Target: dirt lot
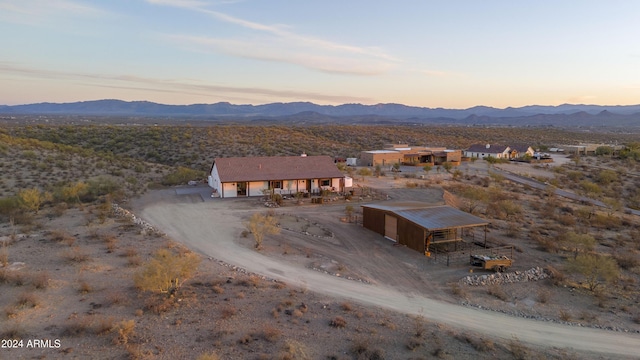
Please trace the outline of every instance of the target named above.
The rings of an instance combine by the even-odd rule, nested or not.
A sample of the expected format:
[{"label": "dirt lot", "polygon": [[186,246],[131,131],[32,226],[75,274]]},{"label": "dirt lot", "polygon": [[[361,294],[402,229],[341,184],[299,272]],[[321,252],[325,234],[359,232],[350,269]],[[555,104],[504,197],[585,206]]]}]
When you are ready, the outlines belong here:
[{"label": "dirt lot", "polygon": [[[550,289],[554,302],[540,301],[532,288],[549,287],[544,284],[515,284],[506,286],[510,301],[501,301],[492,296],[475,291],[469,302],[497,311],[485,311],[457,305],[468,301],[451,296],[451,284],[468,274],[469,267],[463,264],[447,267],[429,260],[406,248],[393,246],[390,242],[358,225],[340,222],[346,204],[314,206],[285,206],[274,211],[291,230],[283,230],[280,235],[269,237],[262,252],[252,250],[252,238],[241,236],[244,221],[253,211],[263,211],[256,199],[216,199],[199,202],[182,203],[174,196],[167,194],[158,202],[144,204],[141,215],[174,238],[207,255],[281,281],[334,297],[382,307],[413,315],[422,315],[429,320],[447,324],[459,329],[471,330],[503,339],[517,338],[538,347],[553,346],[568,349],[632,356],[640,352],[638,347],[640,336],[621,332],[605,331],[582,327],[589,324],[589,319],[573,321],[574,327],[546,321],[534,321],[519,317],[504,316],[500,312],[556,321],[565,307],[586,306],[583,298],[574,296],[571,289]],[[367,186],[380,189],[391,199],[420,199],[442,203],[442,190],[437,187],[422,189],[408,189],[401,184],[411,179],[367,179]],[[530,266],[545,266],[545,260],[535,255],[518,254],[518,264],[513,270],[525,270]],[[598,313],[597,320],[604,327],[618,328],[618,317]],[[295,229],[291,222],[302,222],[307,228],[306,233]],[[635,332],[639,329],[628,321],[624,326]],[[488,332],[487,324],[493,324]]]},{"label": "dirt lot", "polygon": [[[371,201],[414,200],[442,204],[450,175],[433,171],[424,179],[387,176],[358,182],[361,188],[372,188],[373,197],[357,196],[350,203],[340,200],[321,205],[285,203],[283,207],[268,210],[258,198],[223,200],[210,198],[208,188],[185,187],[151,191],[126,206],[167,234],[158,236],[128,219],[116,216],[100,205],[79,205],[69,209],[49,208],[20,220],[20,224],[0,223],[2,266],[0,270],[0,334],[3,339],[48,340],[47,346],[0,350],[0,359],[190,359],[209,354],[206,359],[412,359],[441,358],[457,359],[532,358],[583,359],[636,358],[640,350],[640,326],[633,319],[637,312],[638,292],[597,299],[576,284],[553,286],[551,280],[506,284],[498,288],[463,286],[458,281],[471,273],[465,261],[446,265],[393,243],[353,222],[345,222],[345,207]],[[203,259],[194,277],[184,285],[176,297],[136,290],[133,280],[158,248],[180,253],[189,252],[176,241],[199,253]],[[536,266],[561,265],[560,255],[542,251],[523,236],[506,235],[506,222],[495,220],[488,235],[495,244],[511,243],[516,246],[514,271],[524,271]],[[262,251],[255,251],[251,235],[243,236],[244,223],[255,212],[274,211],[282,233],[266,237]],[[539,198],[534,189],[515,188],[522,203]],[[477,169],[464,170],[474,182],[485,174],[486,164],[476,163]],[[599,236],[616,239],[614,232],[601,230]]]}]

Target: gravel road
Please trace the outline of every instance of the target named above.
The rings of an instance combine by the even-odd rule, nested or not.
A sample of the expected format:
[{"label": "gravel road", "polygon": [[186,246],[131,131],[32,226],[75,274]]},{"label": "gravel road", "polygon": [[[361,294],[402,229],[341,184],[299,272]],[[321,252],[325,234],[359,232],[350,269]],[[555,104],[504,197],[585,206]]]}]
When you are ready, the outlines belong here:
[{"label": "gravel road", "polygon": [[250,210],[243,206],[234,206],[233,201],[220,200],[200,202],[180,203],[168,200],[147,204],[138,215],[174,239],[206,255],[253,272],[316,292],[340,298],[345,298],[367,304],[383,307],[404,313],[424,316],[428,320],[446,324],[461,329],[466,329],[508,340],[516,338],[535,347],[555,347],[593,353],[607,358],[616,357],[634,358],[640,354],[640,335],[564,325],[508,316],[500,313],[464,307],[435,300],[424,296],[426,289],[418,289],[414,292],[404,292],[385,284],[366,284],[332,276],[289,263],[280,261],[240,245],[237,240],[243,228],[241,220]]}]

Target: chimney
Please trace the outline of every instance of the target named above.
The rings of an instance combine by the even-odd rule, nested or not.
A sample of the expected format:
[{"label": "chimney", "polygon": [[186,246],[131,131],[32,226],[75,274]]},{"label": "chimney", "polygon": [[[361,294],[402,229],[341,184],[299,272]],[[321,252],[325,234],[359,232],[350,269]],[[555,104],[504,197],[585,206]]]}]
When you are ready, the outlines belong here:
[{"label": "chimney", "polygon": [[486,144],[486,149],[488,149],[492,146],[490,144]]}]

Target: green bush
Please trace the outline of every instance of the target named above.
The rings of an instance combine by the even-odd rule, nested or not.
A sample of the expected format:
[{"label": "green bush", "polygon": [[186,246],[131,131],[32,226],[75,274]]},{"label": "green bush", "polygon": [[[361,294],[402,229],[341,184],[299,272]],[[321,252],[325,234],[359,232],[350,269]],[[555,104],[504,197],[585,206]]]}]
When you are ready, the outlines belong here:
[{"label": "green bush", "polygon": [[204,178],[204,172],[184,167],[177,167],[179,168],[167,175],[162,179],[161,183],[166,186],[172,186],[176,185],[185,184],[189,181]]}]

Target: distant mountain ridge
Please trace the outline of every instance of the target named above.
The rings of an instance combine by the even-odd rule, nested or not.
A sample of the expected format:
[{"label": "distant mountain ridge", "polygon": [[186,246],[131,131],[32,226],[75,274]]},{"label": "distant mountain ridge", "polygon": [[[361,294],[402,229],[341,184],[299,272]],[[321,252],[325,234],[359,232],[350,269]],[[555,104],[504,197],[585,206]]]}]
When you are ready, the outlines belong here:
[{"label": "distant mountain ridge", "polygon": [[525,125],[592,126],[640,126],[640,105],[621,105],[611,106],[568,104],[556,106],[547,106],[533,105],[516,108],[510,107],[503,109],[484,106],[477,106],[466,109],[453,109],[418,107],[392,103],[371,105],[354,104],[332,105],[320,105],[308,102],[274,103],[259,105],[236,105],[226,102],[210,104],[168,105],[145,101],[97,100],[69,103],[43,103],[9,106],[0,106],[0,114],[82,115],[173,117],[226,117],[231,118],[284,117],[326,122],[331,121],[340,122],[341,118],[356,117],[362,120],[372,117],[377,121],[406,122],[435,122],[439,123]]}]

